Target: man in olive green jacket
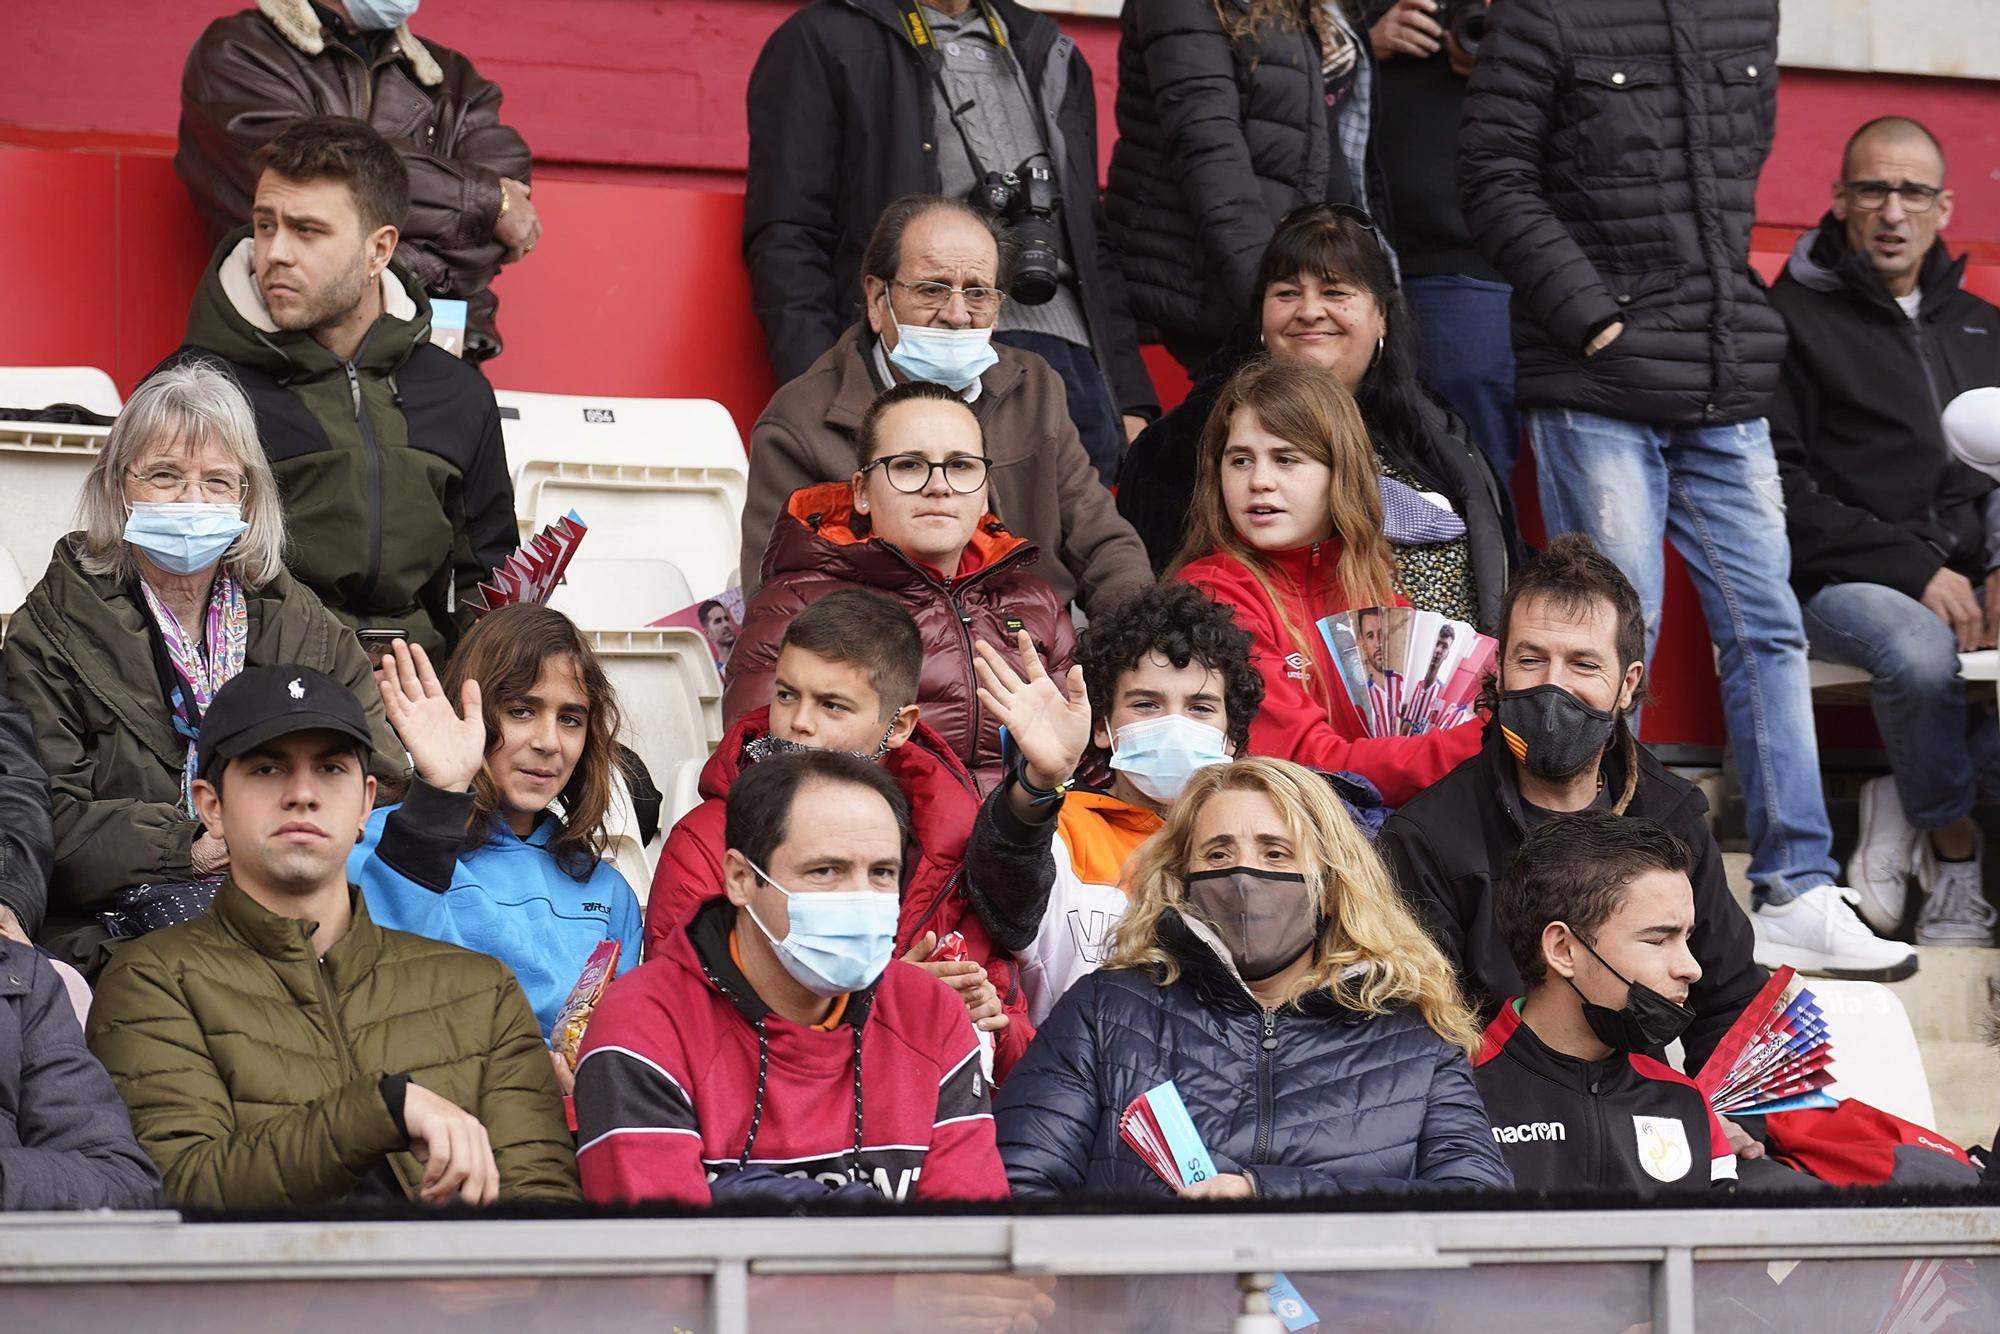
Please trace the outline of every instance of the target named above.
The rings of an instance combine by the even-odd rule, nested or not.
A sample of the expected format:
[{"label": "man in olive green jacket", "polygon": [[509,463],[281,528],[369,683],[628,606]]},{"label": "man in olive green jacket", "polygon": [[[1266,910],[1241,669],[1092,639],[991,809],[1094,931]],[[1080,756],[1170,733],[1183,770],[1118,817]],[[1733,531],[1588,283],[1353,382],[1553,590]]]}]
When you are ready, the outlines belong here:
[{"label": "man in olive green jacket", "polygon": [[[170,1203],[213,1209],[307,1208],[369,1198],[488,1204],[499,1198],[578,1199],[577,1172],[551,1064],[529,1004],[506,966],[481,954],[375,926],[345,874],[346,859],[372,807],[369,729],[352,691],[309,667],[249,667],[218,691],[203,724],[194,789],[200,818],[231,848],[231,872],[207,915],[137,939],[114,958],[100,981],[88,1024],[89,1042],[127,1104],[139,1142],[158,1164]],[[430,848],[392,849],[384,842],[384,860],[433,856]]]}]

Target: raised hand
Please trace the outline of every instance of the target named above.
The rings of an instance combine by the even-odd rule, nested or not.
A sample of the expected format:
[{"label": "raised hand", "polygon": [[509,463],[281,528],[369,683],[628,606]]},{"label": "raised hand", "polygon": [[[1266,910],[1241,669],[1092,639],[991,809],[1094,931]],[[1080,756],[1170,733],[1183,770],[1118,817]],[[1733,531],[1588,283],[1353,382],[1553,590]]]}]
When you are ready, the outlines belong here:
[{"label": "raised hand", "polygon": [[1005,728],[1023,757],[1028,782],[1039,788],[1052,788],[1072,777],[1090,741],[1092,720],[1081,667],[1072,667],[1066,682],[1060,684],[1048,674],[1028,633],[1024,630],[1018,635],[1017,655],[1022,668],[1018,673],[999,651],[983,641],[974,644],[979,701]]},{"label": "raised hand", "polygon": [[423,648],[398,640],[391,642],[391,656],[384,656],[375,674],[388,719],[410,753],[418,775],[432,787],[459,793],[469,788],[484,763],[487,736],[478,681],[467,679],[461,692],[462,714],[444,692]]}]

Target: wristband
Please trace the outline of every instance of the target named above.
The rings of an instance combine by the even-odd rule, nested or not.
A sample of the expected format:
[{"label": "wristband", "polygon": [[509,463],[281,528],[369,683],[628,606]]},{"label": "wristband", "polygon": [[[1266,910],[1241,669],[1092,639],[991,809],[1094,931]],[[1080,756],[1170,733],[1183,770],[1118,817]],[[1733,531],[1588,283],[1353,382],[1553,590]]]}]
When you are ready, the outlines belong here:
[{"label": "wristband", "polygon": [[1026,776],[1025,761],[1016,767],[1010,779],[1027,796],[1031,807],[1040,807],[1060,802],[1076,782],[1074,776],[1059,783],[1052,788],[1040,788],[1030,782]]}]

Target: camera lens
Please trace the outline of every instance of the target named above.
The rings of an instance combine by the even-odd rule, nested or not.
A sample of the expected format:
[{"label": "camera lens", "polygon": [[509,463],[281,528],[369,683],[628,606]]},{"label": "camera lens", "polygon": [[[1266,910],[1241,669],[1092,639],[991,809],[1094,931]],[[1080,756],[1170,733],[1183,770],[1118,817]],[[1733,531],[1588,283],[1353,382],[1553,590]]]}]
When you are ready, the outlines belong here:
[{"label": "camera lens", "polygon": [[1010,294],[1015,301],[1027,305],[1043,304],[1054,297],[1059,283],[1060,248],[1053,222],[1046,216],[1030,216],[1016,222],[1011,229],[1016,251]]}]

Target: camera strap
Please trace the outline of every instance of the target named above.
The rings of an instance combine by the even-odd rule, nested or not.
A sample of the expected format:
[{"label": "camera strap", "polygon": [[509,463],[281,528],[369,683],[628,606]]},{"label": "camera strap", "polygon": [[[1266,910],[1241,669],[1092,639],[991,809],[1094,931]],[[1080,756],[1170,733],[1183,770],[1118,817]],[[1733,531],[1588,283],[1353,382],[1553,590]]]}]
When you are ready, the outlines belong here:
[{"label": "camera strap", "polygon": [[[971,103],[960,106],[953,102],[951,93],[943,78],[944,56],[938,48],[935,36],[918,0],[899,0],[904,34],[933,79],[940,100],[965,150],[975,181],[983,181],[989,172],[974,149],[961,114]],[[1032,113],[1036,105],[1032,88],[999,18],[989,0],[974,0],[994,41],[1013,70]]]}]

